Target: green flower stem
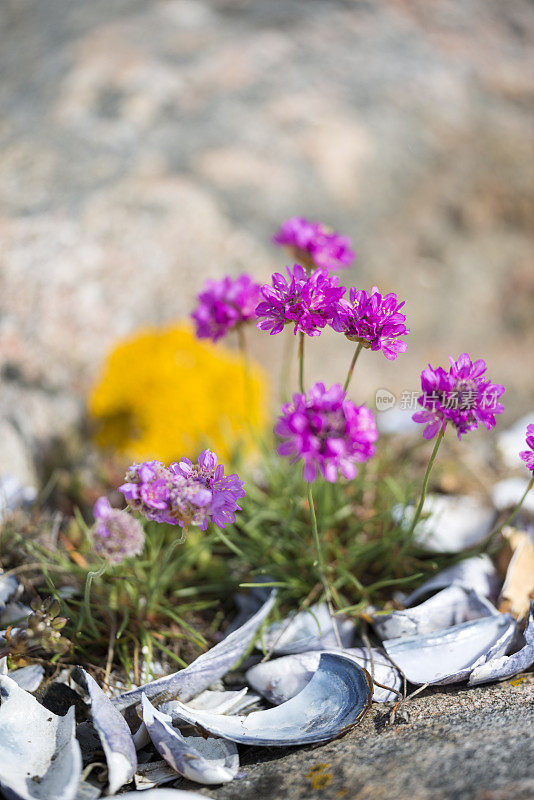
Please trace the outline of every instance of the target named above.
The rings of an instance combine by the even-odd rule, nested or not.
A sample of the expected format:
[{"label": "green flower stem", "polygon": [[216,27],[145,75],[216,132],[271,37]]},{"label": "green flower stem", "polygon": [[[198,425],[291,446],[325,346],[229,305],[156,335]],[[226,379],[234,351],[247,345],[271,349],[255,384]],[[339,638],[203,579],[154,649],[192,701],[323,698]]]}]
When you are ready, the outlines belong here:
[{"label": "green flower stem", "polygon": [[286,327],[284,334],[284,339],[280,375],[280,396],[282,402],[286,402],[289,395],[288,388],[290,380],[291,366],[293,355],[293,348],[294,334]]},{"label": "green flower stem", "polygon": [[501,532],[503,528],[510,524],[520,509],[526,497],[534,485],[534,474],[531,480],[530,480],[525,491],[519,501],[511,512],[502,523],[489,534],[486,540],[487,543],[492,540],[494,536]]},{"label": "green flower stem", "polygon": [[305,392],[304,387],[304,333],[300,332],[299,335],[298,358],[299,360],[299,389],[302,394]]},{"label": "green flower stem", "polygon": [[361,351],[363,347],[363,343],[359,342],[354,353],[349,369],[343,388],[346,393],[349,386],[354,370],[357,360]]},{"label": "green flower stem", "polygon": [[440,428],[434,448],[427,467],[423,483],[422,491],[419,503],[411,524],[408,538],[410,538],[420,518],[427,492],[429,480],[433,465],[435,461],[439,447],[444,437],[445,429]]},{"label": "green flower stem", "polygon": [[339,647],[343,647],[340,637],[335,617],[332,599],[332,593],[326,577],[321,543],[318,531],[311,481],[307,483],[307,494],[310,512],[314,542],[317,558],[318,571],[325,593],[326,599],[330,614],[337,643]]},{"label": "green flower stem", "polygon": [[86,617],[94,633],[98,634],[91,612],[90,605],[90,594],[92,582],[95,578],[102,576],[108,565],[108,563],[104,561],[100,568],[96,571],[90,571],[87,575],[84,596],[84,601],[78,627],[80,630],[84,620]]}]

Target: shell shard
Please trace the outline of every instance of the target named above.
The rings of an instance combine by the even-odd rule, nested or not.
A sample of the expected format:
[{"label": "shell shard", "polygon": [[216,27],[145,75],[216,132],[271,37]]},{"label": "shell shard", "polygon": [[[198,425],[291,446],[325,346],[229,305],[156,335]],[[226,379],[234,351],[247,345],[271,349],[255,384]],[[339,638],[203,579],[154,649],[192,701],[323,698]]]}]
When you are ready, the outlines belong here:
[{"label": "shell shard", "polygon": [[72,678],[87,692],[90,700],[93,723],[101,741],[108,767],[109,794],[114,794],[124,785],[133,779],[137,766],[137,759],[135,747],[130,730],[124,718],[100,688],[94,679],[82,667],[76,667],[72,674]]},{"label": "shell shard", "polygon": [[486,600],[478,596],[476,592],[466,590],[459,586],[451,585],[417,606],[401,610],[395,610],[385,614],[377,613],[372,614],[374,629],[384,639],[390,639],[419,634],[428,633],[450,627],[464,622],[498,613],[497,609]]},{"label": "shell shard", "polygon": [[[249,694],[247,688],[236,691],[218,691],[206,690],[185,704],[192,709],[211,711],[218,714],[237,714],[250,706],[255,704],[259,699],[258,695]],[[159,709],[165,713],[169,713],[173,706],[174,701],[160,704]]]},{"label": "shell shard", "polygon": [[0,612],[15,594],[18,588],[18,582],[14,575],[6,575],[0,570]]},{"label": "shell shard", "polygon": [[524,671],[534,664],[534,604],[532,602],[528,621],[524,634],[525,645],[516,652],[507,656],[494,657],[474,669],[469,678],[469,685],[476,685],[492,681],[503,680]]},{"label": "shell shard", "polygon": [[[415,540],[428,552],[457,553],[477,544],[485,538],[490,531],[495,515],[494,510],[481,503],[475,498],[465,495],[448,495],[428,494],[423,507],[423,513],[429,516],[417,523],[414,533]],[[415,512],[414,508],[397,505],[391,510],[395,520],[405,525],[410,525]]]},{"label": "shell shard", "polygon": [[178,697],[185,702],[193,698],[219,678],[223,677],[246,652],[258,629],[270,612],[275,602],[276,591],[272,590],[268,599],[256,613],[243,625],[210,650],[200,656],[185,669],[115,697],[111,701],[116,708],[122,710],[140,702],[143,694],[150,698],[165,693],[169,698]]},{"label": "shell shard", "polygon": [[[338,644],[329,610],[325,603],[314,605],[309,609],[292,614],[280,622],[276,622],[268,626],[263,633],[261,643],[266,651],[278,654],[291,654],[313,650],[323,650],[338,649]],[[340,616],[335,618],[343,648],[349,648],[354,640],[355,626],[352,620]]]},{"label": "shell shard", "polygon": [[236,746],[231,742],[214,739],[205,739],[201,737],[183,737],[179,731],[173,728],[171,717],[155,709],[144,694],[142,701],[143,713],[143,720],[155,747],[167,763],[179,774],[195,782],[208,785],[216,785],[232,781],[239,770],[239,760]]},{"label": "shell shard", "polygon": [[383,646],[392,660],[411,683],[418,685],[427,684],[447,684],[466,680],[476,667],[491,659],[505,654],[515,634],[516,624],[510,614],[498,614],[468,622],[435,632],[384,641]]},{"label": "shell shard", "polygon": [[30,694],[22,689],[9,677],[0,674],[0,787],[5,796],[13,800],[74,800],[81,777],[82,762],[80,749],[75,736],[75,723],[73,706],[64,717],[57,716],[44,707]]},{"label": "shell shard", "polygon": [[28,692],[35,692],[42,682],[45,672],[44,668],[40,665],[34,664],[29,666],[17,669],[9,673],[9,677],[13,679],[17,684],[21,688]]},{"label": "shell shard", "polygon": [[468,558],[447,568],[433,576],[404,599],[404,605],[408,607],[413,605],[418,599],[450,586],[460,586],[464,588],[474,590],[480,597],[496,598],[499,590],[500,584],[496,569],[488,556],[484,554]]},{"label": "shell shard", "polygon": [[177,703],[173,715],[174,719],[196,726],[215,735],[233,741],[256,746],[287,746],[326,742],[340,735],[355,725],[370,708],[372,696],[372,682],[369,674],[350,657],[342,653],[322,652],[319,666],[309,682],[300,693],[285,703],[269,710],[252,712],[247,716],[227,716],[192,710],[181,703]]},{"label": "shell shard", "polygon": [[[497,482],[492,489],[491,495],[494,506],[498,511],[511,510],[517,505],[523,496],[527,488],[529,482],[528,478],[520,477],[510,477]],[[531,491],[526,496],[522,504],[519,514],[527,517],[534,514],[534,497]],[[524,467],[524,463],[518,458],[518,451],[524,448],[525,429],[521,433],[522,438],[520,446],[515,454],[519,463]]]},{"label": "shell shard", "polygon": [[[250,668],[246,674],[247,680],[253,689],[275,706],[286,702],[302,691],[312,678],[319,665],[321,654],[326,651],[309,651],[304,653],[294,654],[260,663]],[[401,678],[398,670],[394,667],[381,650],[372,647],[372,664],[368,648],[358,647],[339,652],[351,657],[380,683],[398,690],[401,685]],[[397,698],[395,693],[374,685],[373,700],[377,702],[388,702]]]}]

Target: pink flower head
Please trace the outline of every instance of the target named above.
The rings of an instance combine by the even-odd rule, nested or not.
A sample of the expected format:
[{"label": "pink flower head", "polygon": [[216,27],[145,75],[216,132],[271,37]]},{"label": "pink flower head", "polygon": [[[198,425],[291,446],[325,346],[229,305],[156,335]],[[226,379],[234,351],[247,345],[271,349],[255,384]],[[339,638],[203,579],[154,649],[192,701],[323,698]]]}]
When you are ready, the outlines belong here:
[{"label": "pink flower head", "polygon": [[339,278],[319,268],[309,275],[300,264],[295,264],[293,268],[286,267],[289,280],[279,273],[272,274],[272,286],[266,285],[261,288],[262,302],[256,307],[256,313],[260,320],[256,325],[260,330],[269,331],[271,335],[281,332],[286,324],[294,324],[294,333],[301,332],[311,336],[318,336],[326,325],[331,324],[336,314],[339,301],[345,292],[345,288],[339,285]]},{"label": "pink flower head", "polygon": [[275,428],[276,434],[285,440],[278,446],[278,453],[283,456],[291,456],[293,463],[300,459],[304,461],[303,475],[305,480],[310,482],[316,479],[318,470],[329,482],[336,482],[339,471],[347,479],[353,479],[357,473],[356,464],[364,462],[373,456],[378,435],[373,412],[364,405],[358,407],[350,401],[338,383],[327,390],[323,383],[316,383],[307,394],[295,394],[291,402],[284,405]]},{"label": "pink flower head", "polygon": [[94,505],[95,524],[91,530],[91,536],[95,552],[112,564],[118,564],[127,558],[140,554],[143,549],[145,538],[143,530],[139,522],[124,510],[112,509],[106,497],[100,497]]},{"label": "pink flower head", "polygon": [[404,302],[399,303],[395,292],[384,295],[380,294],[377,287],[373,287],[371,293],[353,288],[350,291],[350,302],[344,299],[340,300],[337,313],[332,326],[337,331],[345,334],[348,339],[359,342],[365,347],[374,350],[382,350],[387,359],[394,360],[398,354],[406,351],[408,344],[397,337],[408,335],[411,331],[405,324],[406,316],[399,310],[404,306]]},{"label": "pink flower head", "polygon": [[292,217],[284,222],[273,238],[275,244],[286,247],[293,258],[310,270],[316,267],[329,270],[334,270],[350,266],[354,258],[354,253],[351,249],[351,243],[349,238],[329,229],[320,222],[312,222],[302,217]]},{"label": "pink flower head", "polygon": [[215,342],[226,335],[233,328],[256,317],[255,309],[259,299],[260,286],[248,275],[244,274],[236,278],[226,276],[221,281],[210,280],[206,281],[204,289],[198,296],[198,305],[195,311],[191,315],[196,324],[196,334],[198,338],[208,338]]},{"label": "pink flower head", "polygon": [[531,470],[534,476],[534,424],[529,424],[527,428],[526,443],[529,449],[519,453],[520,457],[526,464],[529,470]]},{"label": "pink flower head", "polygon": [[220,528],[235,521],[235,512],[240,509],[236,501],[246,494],[243,485],[236,474],[225,476],[223,465],[219,464],[213,451],[206,449],[199,456],[197,465],[185,457],[167,467],[159,462],[146,462],[140,465],[134,464],[128,470],[125,484],[118,488],[128,500],[131,506],[148,519],[183,527],[192,524],[205,531],[210,520]]},{"label": "pink flower head", "polygon": [[418,402],[424,409],[413,414],[413,420],[426,425],[424,437],[431,440],[440,429],[444,430],[448,421],[456,427],[459,439],[467,432],[478,428],[479,423],[484,424],[488,431],[496,425],[495,416],[503,412],[505,407],[498,401],[505,391],[503,386],[492,383],[482,377],[487,369],[485,361],[481,359],[472,362],[468,354],[464,352],[456,362],[450,356],[450,368],[448,372],[439,366],[436,370],[430,366],[422,372],[421,379],[423,394],[418,398]]}]

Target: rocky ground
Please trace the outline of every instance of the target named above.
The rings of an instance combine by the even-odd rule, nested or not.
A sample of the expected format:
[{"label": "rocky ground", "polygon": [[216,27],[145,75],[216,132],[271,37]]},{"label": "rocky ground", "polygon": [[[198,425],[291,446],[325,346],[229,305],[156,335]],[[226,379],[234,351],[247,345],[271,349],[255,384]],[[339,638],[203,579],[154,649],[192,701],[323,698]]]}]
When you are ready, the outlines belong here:
[{"label": "rocky ground", "polygon": [[[343,799],[348,800],[508,800],[530,800],[534,794],[534,675],[498,685],[468,689],[453,687],[437,687],[425,696],[416,697],[408,703],[395,725],[389,725],[389,706],[375,704],[363,722],[344,738],[321,747],[287,751],[250,749],[242,760],[243,778],[217,789],[205,788],[200,793],[217,800],[282,800]],[[176,786],[199,789],[184,781],[179,781]]]}]

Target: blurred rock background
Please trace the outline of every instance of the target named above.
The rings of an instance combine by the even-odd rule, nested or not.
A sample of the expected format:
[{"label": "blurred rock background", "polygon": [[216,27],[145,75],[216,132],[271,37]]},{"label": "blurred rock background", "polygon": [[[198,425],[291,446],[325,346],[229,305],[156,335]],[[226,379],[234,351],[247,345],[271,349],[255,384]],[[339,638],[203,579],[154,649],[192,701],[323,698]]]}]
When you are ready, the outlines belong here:
[{"label": "blurred rock background", "polygon": [[[103,358],[116,340],[141,326],[186,317],[205,278],[246,270],[263,280],[286,262],[269,240],[283,218],[297,214],[319,219],[351,236],[359,257],[342,282],[368,288],[375,283],[404,297],[411,334],[408,352],[392,365],[379,355],[363,353],[353,388],[354,397],[371,400],[378,385],[399,392],[418,389],[420,369],[429,360],[436,365],[465,350],[488,361],[491,377],[507,386],[505,424],[531,408],[534,385],[534,271],[531,233],[534,202],[534,3],[520,0],[184,0],[3,0],[0,9],[0,471],[16,463],[18,475],[31,470],[28,452],[76,423]],[[343,377],[353,346],[328,332],[309,347],[308,377],[332,382]],[[255,356],[275,372],[281,343],[257,332],[251,343]]]}]

